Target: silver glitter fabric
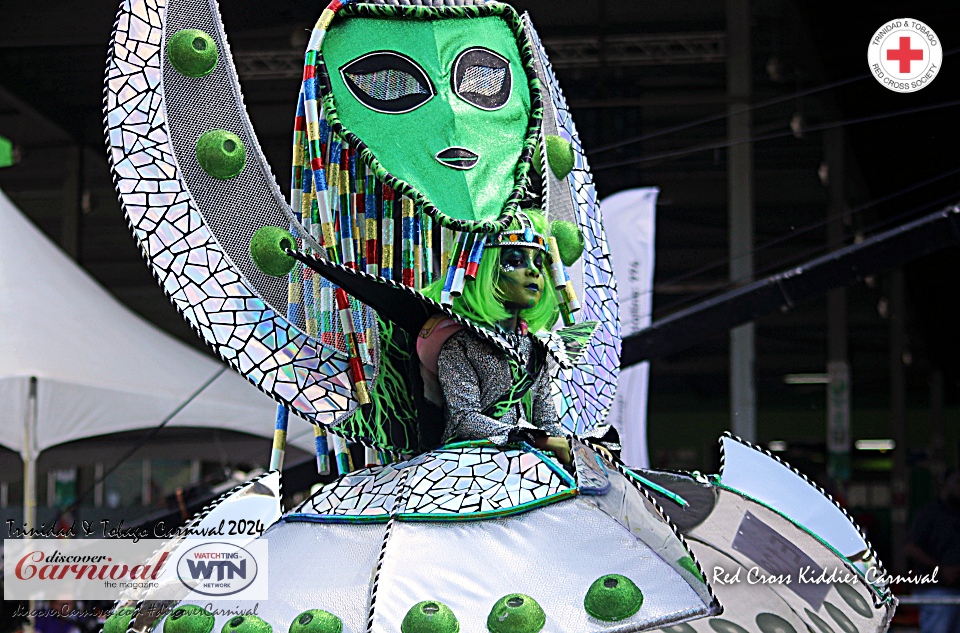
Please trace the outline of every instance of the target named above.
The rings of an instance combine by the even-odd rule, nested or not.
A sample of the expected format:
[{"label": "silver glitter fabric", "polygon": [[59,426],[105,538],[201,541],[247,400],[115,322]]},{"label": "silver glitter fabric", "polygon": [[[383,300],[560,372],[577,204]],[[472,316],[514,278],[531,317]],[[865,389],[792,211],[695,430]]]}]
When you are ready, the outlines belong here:
[{"label": "silver glitter fabric", "polygon": [[[551,395],[551,373],[548,365],[542,367],[530,389],[532,400],[532,420],[527,420],[522,406],[517,405],[499,419],[482,414],[484,409],[501,398],[511,388],[512,380],[508,360],[504,354],[468,330],[463,330],[450,337],[444,344],[438,357],[439,379],[444,394],[446,427],[441,441],[487,439],[501,446],[506,444],[511,431],[522,428],[536,428],[555,436],[564,436]],[[533,343],[529,336],[507,335],[508,340],[514,343],[525,364],[529,363]]]}]

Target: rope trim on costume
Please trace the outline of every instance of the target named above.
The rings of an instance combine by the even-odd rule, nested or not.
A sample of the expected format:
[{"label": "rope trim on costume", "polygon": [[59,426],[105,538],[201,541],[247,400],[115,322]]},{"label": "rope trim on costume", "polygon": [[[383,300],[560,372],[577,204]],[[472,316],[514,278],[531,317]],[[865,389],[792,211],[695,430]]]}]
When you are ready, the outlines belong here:
[{"label": "rope trim on costume", "polygon": [[381,182],[411,199],[429,216],[442,226],[452,230],[496,234],[506,229],[529,191],[532,160],[541,132],[543,112],[540,83],[534,65],[534,53],[519,16],[510,5],[498,3],[444,7],[408,6],[368,4],[351,4],[340,7],[338,1],[334,0],[328,9],[332,11],[325,30],[329,28],[335,15],[353,16],[434,19],[495,16],[503,19],[514,34],[531,95],[531,109],[526,136],[516,169],[515,183],[498,220],[463,220],[450,217],[443,213],[418,190],[408,183],[389,173],[362,140],[343,125],[339,118],[330,86],[329,75],[325,62],[320,54],[315,55],[316,78],[323,107],[323,116],[329,123],[331,132],[345,139]]},{"label": "rope trim on costume", "polygon": [[376,596],[381,572],[386,552],[386,548],[398,517],[397,509],[401,507],[405,507],[409,495],[412,491],[408,484],[409,477],[415,468],[408,468],[401,486],[401,492],[396,498],[395,502],[392,509],[390,518],[387,522],[370,591],[370,606],[368,614],[367,629],[367,633],[373,633],[373,624],[375,613]]},{"label": "rope trim on costume", "polygon": [[[726,430],[722,435],[720,441],[720,465],[719,476],[721,480],[725,464],[725,456],[722,439],[726,437],[757,451],[773,459],[798,476],[833,503],[843,514],[855,529],[867,547],[868,558],[874,561],[881,577],[886,575],[886,570],[866,535],[845,508],[840,505],[832,495],[804,474],[779,457],[768,450],[743,439]],[[879,590],[875,589],[870,592],[875,608],[888,607],[895,607],[898,602],[887,585]],[[825,543],[822,539],[807,528],[799,524],[793,519],[777,511],[783,516],[806,531],[812,534]],[[846,561],[846,557],[840,554],[841,558]],[[748,494],[738,490],[740,494],[744,495]],[[859,577],[859,571],[853,568]],[[891,598],[893,600],[892,604],[888,602]],[[872,588],[872,584],[866,583]],[[852,563],[847,563],[852,567]]]},{"label": "rope trim on costume", "polygon": [[[723,613],[724,608],[713,591],[712,587],[706,580],[707,576],[696,556],[688,544],[686,539],[658,502],[649,491],[644,488],[637,480],[628,475],[624,470],[630,470],[621,459],[613,455],[612,463],[620,474],[651,503],[660,517],[670,528],[681,543],[693,562],[711,599],[711,603],[707,606],[718,610],[711,615],[719,615]],[[589,438],[579,438],[594,451],[601,443]]]},{"label": "rope trim on costume", "polygon": [[[228,498],[243,489],[254,484],[278,471],[268,471],[238,485],[226,492],[204,507],[183,527],[184,531],[196,525]],[[136,601],[133,613],[125,633],[146,633],[152,629],[155,622],[160,620],[160,616],[146,627],[141,629],[134,628],[137,624],[137,619],[144,604],[148,602],[158,602],[149,600],[147,596]],[[172,543],[185,540],[185,536],[178,536],[165,545],[155,549],[149,560]],[[123,601],[117,600],[114,606],[114,612],[123,606],[129,606],[130,600]],[[278,499],[282,497],[282,476],[278,476]],[[167,603],[171,606],[178,604],[180,600],[165,600],[160,602]],[[265,528],[261,536],[271,527],[283,519],[279,519]],[[151,606],[151,611],[155,610],[156,606]]]}]

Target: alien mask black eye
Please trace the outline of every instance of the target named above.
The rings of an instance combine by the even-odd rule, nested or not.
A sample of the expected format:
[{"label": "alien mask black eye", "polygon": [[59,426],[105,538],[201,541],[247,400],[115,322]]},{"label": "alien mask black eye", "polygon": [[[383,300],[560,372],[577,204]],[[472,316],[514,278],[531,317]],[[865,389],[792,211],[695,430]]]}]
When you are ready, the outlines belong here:
[{"label": "alien mask black eye", "polygon": [[456,58],[452,75],[452,86],[455,93],[470,104],[485,110],[495,110],[504,106],[511,95],[512,79],[508,60],[488,49],[477,47],[462,51]]},{"label": "alien mask black eye", "polygon": [[371,109],[380,112],[398,114],[412,111],[425,103],[435,95],[434,86],[423,69],[411,59],[399,53],[391,51],[379,51],[367,54],[352,61],[341,68],[340,72],[345,84],[356,99]]}]

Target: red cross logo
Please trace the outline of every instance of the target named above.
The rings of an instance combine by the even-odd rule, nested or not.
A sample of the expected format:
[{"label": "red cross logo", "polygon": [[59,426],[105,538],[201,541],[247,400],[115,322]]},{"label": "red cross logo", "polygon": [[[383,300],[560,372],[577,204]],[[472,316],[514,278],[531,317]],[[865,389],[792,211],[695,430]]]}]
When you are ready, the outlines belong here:
[{"label": "red cross logo", "polygon": [[923,49],[910,49],[910,36],[903,36],[899,38],[899,49],[887,49],[887,61],[899,61],[899,73],[909,73],[911,61],[921,61],[923,58]]}]

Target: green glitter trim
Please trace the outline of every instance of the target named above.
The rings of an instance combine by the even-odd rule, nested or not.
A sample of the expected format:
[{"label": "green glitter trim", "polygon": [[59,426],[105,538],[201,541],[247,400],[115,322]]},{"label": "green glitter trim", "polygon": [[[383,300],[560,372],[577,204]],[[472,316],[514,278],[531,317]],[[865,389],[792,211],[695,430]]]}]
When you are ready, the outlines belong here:
[{"label": "green glitter trim", "polygon": [[627,472],[629,476],[644,486],[651,489],[673,501],[682,507],[687,507],[689,504],[683,497],[641,476],[628,468],[623,469]]},{"label": "green glitter trim", "polygon": [[[568,472],[561,467],[553,460],[548,457],[541,451],[525,442],[520,442],[519,446],[523,452],[535,454],[556,474],[569,486],[576,489],[576,481]],[[463,448],[471,448],[478,447],[499,450],[499,447],[489,440],[482,439],[480,440],[474,440],[460,441],[447,444],[435,449],[435,452],[446,451]]]},{"label": "green glitter trim", "polygon": [[525,443],[521,445],[526,448],[526,452],[532,453],[536,455],[556,474],[566,483],[570,486],[576,489],[577,485],[576,481],[573,476],[561,467],[558,463],[544,455],[540,450]]},{"label": "green glitter trim", "polygon": [[333,515],[301,513],[290,513],[283,518],[283,521],[295,523],[300,522],[328,524],[368,524],[387,523],[390,518],[390,514],[372,515]]},{"label": "green glitter trim", "polygon": [[446,444],[435,450],[438,451],[446,451],[463,448],[483,447],[486,448],[498,448],[492,441],[483,439],[473,440],[459,441]]}]

